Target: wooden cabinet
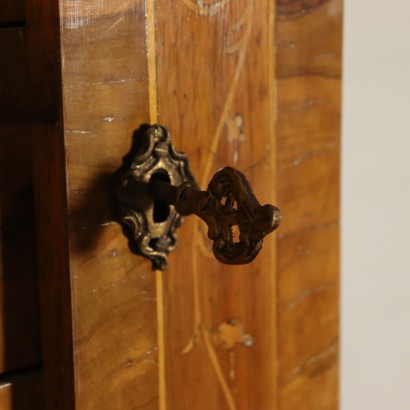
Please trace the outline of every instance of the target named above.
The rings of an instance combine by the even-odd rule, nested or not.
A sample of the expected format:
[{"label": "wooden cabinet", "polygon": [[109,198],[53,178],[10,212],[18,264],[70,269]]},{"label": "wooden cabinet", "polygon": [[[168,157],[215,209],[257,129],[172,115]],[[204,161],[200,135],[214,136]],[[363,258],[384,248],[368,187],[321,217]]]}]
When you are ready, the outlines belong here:
[{"label": "wooden cabinet", "polygon": [[[2,68],[22,106],[7,114],[0,128],[2,150],[2,201],[13,193],[20,175],[19,196],[26,192],[24,223],[18,218],[27,245],[22,248],[17,230],[13,235],[13,249],[2,253],[3,260],[14,254],[11,265],[25,272],[24,263],[35,261],[19,288],[7,292],[5,275],[3,293],[29,320],[13,339],[26,341],[27,357],[23,367],[33,366],[43,387],[45,409],[115,410],[142,409],[200,410],[337,409],[338,396],[338,242],[341,1],[179,0],[41,1],[25,0],[26,21],[15,28],[6,18],[0,36],[15,30],[17,40],[7,40],[13,54],[25,63]],[[166,271],[153,271],[150,262],[130,252],[128,241],[120,225],[114,186],[126,164],[141,125],[160,122],[171,131],[175,147],[188,153],[193,173],[203,189],[221,166],[232,165],[247,175],[260,202],[277,204],[283,212],[283,223],[276,234],[266,238],[263,251],[250,265],[232,267],[215,261],[203,222],[190,216],[178,231],[179,243]],[[3,321],[14,320],[16,312],[3,312]],[[16,210],[21,197],[12,197],[10,208]],[[6,341],[15,327],[3,327]],[[12,127],[6,121],[18,112]],[[19,174],[8,171],[20,163]],[[10,41],[19,41],[21,52]],[[27,293],[22,302],[18,296]]]}]

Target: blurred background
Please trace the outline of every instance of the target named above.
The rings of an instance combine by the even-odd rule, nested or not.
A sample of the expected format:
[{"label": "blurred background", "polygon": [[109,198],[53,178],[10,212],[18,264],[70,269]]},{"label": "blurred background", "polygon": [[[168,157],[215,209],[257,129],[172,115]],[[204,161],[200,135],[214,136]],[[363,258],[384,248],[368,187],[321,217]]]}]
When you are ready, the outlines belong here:
[{"label": "blurred background", "polygon": [[410,1],[400,0],[388,3],[380,0],[344,0],[343,138],[342,183],[342,375],[341,410],[404,410],[410,408],[410,166]]}]

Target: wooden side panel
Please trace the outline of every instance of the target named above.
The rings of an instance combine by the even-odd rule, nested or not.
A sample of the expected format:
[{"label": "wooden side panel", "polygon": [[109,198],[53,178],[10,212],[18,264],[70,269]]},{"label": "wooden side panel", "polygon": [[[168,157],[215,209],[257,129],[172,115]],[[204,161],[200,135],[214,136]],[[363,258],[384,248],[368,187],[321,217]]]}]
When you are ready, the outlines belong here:
[{"label": "wooden side panel", "polygon": [[30,124],[29,102],[27,90],[29,86],[26,50],[26,33],[24,29],[16,28],[12,29],[0,29],[0,101],[0,273],[0,373],[23,368],[41,362],[40,330],[38,300],[36,252],[36,240],[32,166],[32,136]]},{"label": "wooden side panel", "polygon": [[341,39],[342,27],[342,0],[308,2],[277,0],[276,34],[278,94],[277,130],[278,140],[278,203],[283,212],[284,218],[278,241],[278,299],[279,410],[338,409],[339,287],[338,273],[339,269],[339,184]]},{"label": "wooden side panel", "polygon": [[62,70],[64,127],[67,171],[68,224],[72,309],[73,351],[75,365],[75,397],[76,409],[156,409],[158,404],[158,380],[155,287],[155,275],[148,261],[131,253],[126,238],[118,222],[115,188],[123,158],[130,151],[134,132],[140,125],[149,121],[148,102],[145,20],[144,0],[110,1],[92,2],[61,1],[61,18]]},{"label": "wooden side panel", "polygon": [[[197,2],[189,0],[168,1],[158,0],[156,4],[157,16],[157,90],[159,122],[170,129],[176,147],[189,155],[192,170],[202,188],[206,188],[213,174],[222,166],[229,165],[236,167],[247,175],[261,203],[275,203],[275,152],[273,90],[274,82],[273,1],[235,1]],[[273,235],[266,239],[264,249],[255,261],[246,266],[225,266],[214,259],[204,223],[188,216],[179,232],[180,244],[170,258],[170,266],[164,277],[166,391],[161,392],[166,398],[167,408],[180,410],[237,409],[275,409],[276,392],[275,299],[275,240]],[[233,343],[224,348],[221,340],[229,340],[233,333]]]},{"label": "wooden side panel", "polygon": [[38,263],[43,354],[43,376],[45,388],[45,409],[74,408],[74,389],[70,284],[68,249],[65,154],[64,149],[64,134],[62,117],[61,62],[59,26],[59,10],[57,2],[45,0],[40,3],[35,0],[27,0],[28,50],[30,69],[30,95],[35,104],[32,104],[33,116],[33,164],[36,206]]}]

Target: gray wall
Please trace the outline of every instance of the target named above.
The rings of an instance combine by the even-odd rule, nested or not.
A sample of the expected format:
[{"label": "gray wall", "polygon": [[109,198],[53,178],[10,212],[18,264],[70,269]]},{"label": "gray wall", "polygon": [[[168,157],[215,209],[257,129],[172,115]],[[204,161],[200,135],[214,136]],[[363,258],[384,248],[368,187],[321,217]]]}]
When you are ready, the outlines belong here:
[{"label": "gray wall", "polygon": [[379,0],[345,0],[344,57],[343,143],[342,178],[342,410],[410,410],[410,2],[406,0],[383,1]]}]

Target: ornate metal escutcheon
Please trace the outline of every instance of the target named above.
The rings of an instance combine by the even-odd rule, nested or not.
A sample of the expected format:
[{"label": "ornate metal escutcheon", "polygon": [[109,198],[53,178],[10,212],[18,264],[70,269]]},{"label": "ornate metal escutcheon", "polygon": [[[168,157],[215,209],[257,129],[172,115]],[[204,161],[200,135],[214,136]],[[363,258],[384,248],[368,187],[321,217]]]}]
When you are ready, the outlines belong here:
[{"label": "ornate metal escutcheon", "polygon": [[169,132],[162,125],[154,125],[147,130],[142,144],[130,168],[120,179],[117,192],[122,212],[122,220],[130,229],[131,239],[135,244],[135,252],[152,260],[154,269],[165,269],[168,255],[176,246],[176,228],[182,223],[182,216],[195,214],[205,221],[208,226],[208,236],[213,242],[213,253],[218,260],[227,264],[243,264],[251,262],[261,250],[263,238],[279,226],[281,215],[278,208],[270,204],[261,206],[255,197],[247,180],[242,173],[230,167],[223,168],[214,175],[206,191],[200,191],[190,171],[187,157],[173,148]]}]

